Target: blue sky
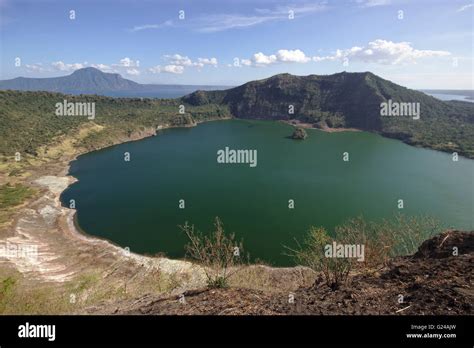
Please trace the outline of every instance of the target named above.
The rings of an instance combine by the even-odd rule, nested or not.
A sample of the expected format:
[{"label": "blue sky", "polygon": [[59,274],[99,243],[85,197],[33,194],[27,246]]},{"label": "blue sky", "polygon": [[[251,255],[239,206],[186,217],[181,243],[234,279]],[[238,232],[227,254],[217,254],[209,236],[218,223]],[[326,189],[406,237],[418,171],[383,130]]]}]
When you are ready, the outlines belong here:
[{"label": "blue sky", "polygon": [[[473,24],[474,8],[472,0],[417,0],[275,1],[219,0],[208,1],[80,0],[73,1],[45,0],[0,0],[0,26],[1,44],[0,79],[19,77],[46,77],[67,75],[79,67],[93,66],[107,72],[116,72],[127,78],[143,83],[211,84],[234,85],[284,72],[300,75],[317,74],[329,74],[342,71],[370,71],[409,88],[473,89]],[[71,11],[75,11],[75,18],[71,19]]]}]

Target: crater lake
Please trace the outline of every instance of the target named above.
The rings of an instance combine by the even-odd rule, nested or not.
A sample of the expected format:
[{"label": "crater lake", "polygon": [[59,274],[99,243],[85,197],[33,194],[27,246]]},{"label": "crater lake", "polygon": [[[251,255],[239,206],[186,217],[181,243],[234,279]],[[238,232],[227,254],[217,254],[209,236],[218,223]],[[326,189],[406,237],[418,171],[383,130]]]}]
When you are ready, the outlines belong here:
[{"label": "crater lake", "polygon": [[[177,128],[160,130],[157,136],[118,145],[83,155],[71,163],[70,174],[78,179],[60,197],[66,207],[73,198],[77,212],[77,224],[85,233],[107,239],[134,252],[150,254],[162,253],[172,258],[183,258],[186,235],[178,228],[187,221],[203,232],[211,231],[216,215],[223,221],[226,232],[235,234],[253,259],[259,259],[276,266],[294,265],[292,259],[285,255],[285,246],[295,246],[295,238],[301,242],[310,226],[322,226],[330,230],[352,218],[363,216],[365,220],[376,221],[401,213],[407,216],[427,215],[436,218],[443,226],[469,230],[473,230],[474,161],[461,157],[455,162],[450,154],[410,146],[398,141],[367,132],[340,132],[330,133],[307,128],[307,140],[290,140],[293,127],[285,123],[269,121],[227,120],[203,123],[191,128]],[[218,163],[217,153],[225,148],[256,150],[257,160],[255,167],[245,163]],[[398,209],[398,199],[403,199],[404,209]],[[349,160],[343,161],[343,152],[348,152]],[[294,209],[289,209],[289,200],[294,200]],[[184,209],[180,208],[180,200],[184,200]],[[130,161],[124,160],[128,152]]]}]

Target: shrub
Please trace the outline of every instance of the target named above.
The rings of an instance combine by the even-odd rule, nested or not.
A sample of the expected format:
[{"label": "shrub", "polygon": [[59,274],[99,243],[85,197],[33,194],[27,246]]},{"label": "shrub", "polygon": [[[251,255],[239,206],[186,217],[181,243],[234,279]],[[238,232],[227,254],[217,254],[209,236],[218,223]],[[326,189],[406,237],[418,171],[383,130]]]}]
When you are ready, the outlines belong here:
[{"label": "shrub", "polygon": [[300,242],[297,249],[286,248],[290,250],[292,256],[295,258],[297,263],[309,267],[317,272],[322,272],[324,276],[326,284],[333,290],[337,289],[341,283],[345,282],[351,269],[351,260],[346,258],[339,259],[337,258],[326,257],[324,250],[325,246],[332,243],[333,240],[324,228],[310,227],[309,231],[301,246]]},{"label": "shrub", "polygon": [[[397,214],[394,219],[377,222],[367,222],[361,217],[354,218],[335,228],[333,238],[322,228],[310,227],[308,234],[301,245],[297,240],[297,249],[286,248],[290,251],[290,256],[294,257],[297,263],[309,267],[315,271],[323,273],[326,283],[332,289],[337,289],[341,283],[347,281],[350,270],[356,270],[366,272],[373,272],[379,267],[383,267],[390,258],[397,256],[410,255],[414,253],[422,242],[435,235],[441,233],[443,229],[435,219],[423,216],[407,217]],[[339,244],[364,245],[364,256],[363,261],[352,258],[326,257],[324,247],[335,242]]]},{"label": "shrub", "polygon": [[419,216],[407,217],[401,214],[397,214],[391,219],[384,219],[379,222],[370,221],[368,222],[361,217],[354,218],[335,228],[335,236],[349,244],[364,244],[365,248],[365,258],[364,262],[358,263],[359,268],[371,269],[382,266],[392,257],[408,255],[415,253],[422,242],[437,234],[441,233],[443,229],[437,220],[426,216]]},{"label": "shrub", "polygon": [[243,267],[246,262],[243,256],[243,246],[242,242],[236,242],[234,234],[226,235],[221,220],[216,216],[213,231],[207,235],[205,235],[195,230],[194,225],[188,225],[187,221],[184,226],[180,226],[181,230],[185,233],[190,242],[185,246],[186,251],[186,255],[203,265],[206,273],[208,286],[211,288],[220,288],[227,287],[229,278]]}]

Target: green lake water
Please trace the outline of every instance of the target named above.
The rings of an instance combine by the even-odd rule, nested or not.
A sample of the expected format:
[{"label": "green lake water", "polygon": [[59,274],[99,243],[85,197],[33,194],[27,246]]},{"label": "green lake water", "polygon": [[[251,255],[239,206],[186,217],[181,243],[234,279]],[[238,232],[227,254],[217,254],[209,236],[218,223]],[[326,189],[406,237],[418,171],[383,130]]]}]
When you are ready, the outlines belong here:
[{"label": "green lake water", "polygon": [[[284,245],[295,246],[294,239],[301,240],[310,226],[323,226],[330,230],[350,218],[362,215],[367,220],[389,218],[400,212],[406,215],[429,215],[438,219],[445,225],[461,229],[473,229],[474,161],[460,157],[458,162],[453,162],[450,154],[408,146],[399,141],[364,132],[327,133],[316,130],[308,130],[309,137],[303,141],[288,139],[293,127],[282,123],[267,121],[228,120],[205,123],[193,128],[168,129],[159,132],[158,136],[115,146],[81,156],[72,163],[70,174],[80,179],[63,193],[62,200],[65,205],[73,198],[76,204],[78,224],[86,233],[104,238],[138,253],[163,253],[173,258],[183,257],[186,238],[178,227],[188,221],[204,232],[210,230],[215,215],[221,218],[227,232],[234,232],[239,239],[243,239],[246,251],[252,256],[277,266],[292,265],[292,260],[284,254]],[[257,149],[257,166],[253,168],[246,164],[221,164],[217,162],[217,151],[226,147],[233,149]],[[398,210],[397,199],[404,199],[404,209]],[[295,209],[288,209],[288,199],[294,199]],[[343,162],[343,152],[349,152],[349,162]],[[179,199],[185,199],[185,209],[179,209]],[[130,153],[130,162],[124,161],[124,152]]]}]

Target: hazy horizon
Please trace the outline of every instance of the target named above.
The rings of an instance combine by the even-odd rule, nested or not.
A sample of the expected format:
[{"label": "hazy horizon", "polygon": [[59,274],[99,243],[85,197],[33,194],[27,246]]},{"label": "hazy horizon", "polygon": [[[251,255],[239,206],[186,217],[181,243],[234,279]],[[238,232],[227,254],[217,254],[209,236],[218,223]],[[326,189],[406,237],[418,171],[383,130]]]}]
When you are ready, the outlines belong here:
[{"label": "hazy horizon", "polygon": [[231,1],[222,3],[210,1],[185,1],[179,4],[166,0],[158,3],[145,1],[95,2],[81,0],[64,3],[54,0],[36,2],[28,0],[1,0],[0,5],[2,48],[2,60],[0,64],[0,80],[11,79],[19,76],[36,78],[62,76],[84,67],[96,67],[102,71],[119,73],[124,77],[143,84],[213,85],[232,86],[286,72],[296,75],[326,75],[342,71],[370,71],[383,78],[413,89],[473,89],[472,74],[473,55],[472,48],[472,3],[466,0],[454,0],[449,2],[421,0],[415,3],[402,0],[307,1]]},{"label": "hazy horizon", "polygon": [[[229,85],[195,84],[184,84],[178,83],[174,84],[170,83],[155,83],[151,82],[149,83],[144,83],[147,85],[170,86],[182,86],[191,87],[195,86],[197,87],[201,86],[212,87],[221,87],[232,88],[237,86],[235,85]],[[468,89],[456,89],[434,88],[418,88],[414,90],[425,91],[460,91],[458,92],[467,91],[474,91],[474,88]],[[71,75],[75,72],[85,68],[81,68],[69,73],[59,76],[51,76],[33,77],[36,78],[43,78],[45,79],[58,77],[62,77]],[[132,78],[121,75],[123,74],[118,74],[124,78],[125,78],[134,82],[140,83]],[[31,78],[27,76],[16,76],[11,79],[20,78]],[[322,74],[325,75],[330,75],[345,72],[344,70],[339,72],[335,72],[331,74]],[[362,71],[351,71],[354,73],[362,73]],[[309,76],[307,75],[294,75],[297,76]],[[265,79],[271,77],[271,76],[262,78]],[[96,68],[96,69],[101,71],[100,69]],[[251,81],[246,81],[245,83]]]}]

